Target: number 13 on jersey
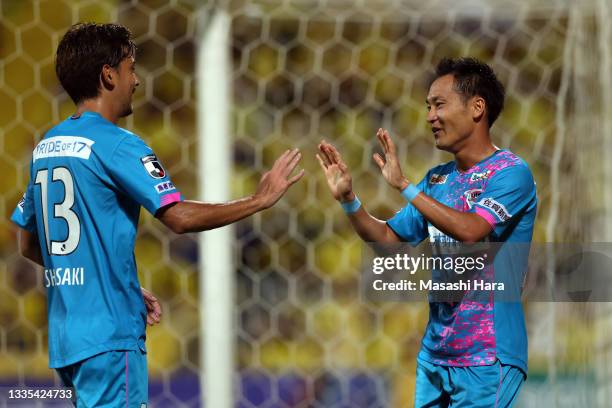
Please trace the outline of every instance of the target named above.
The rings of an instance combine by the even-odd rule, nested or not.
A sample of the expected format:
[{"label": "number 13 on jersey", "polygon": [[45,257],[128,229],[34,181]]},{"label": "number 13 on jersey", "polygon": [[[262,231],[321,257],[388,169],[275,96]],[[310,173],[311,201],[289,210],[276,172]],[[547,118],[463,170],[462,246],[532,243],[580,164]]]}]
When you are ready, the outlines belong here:
[{"label": "number 13 on jersey", "polygon": [[[74,203],[74,184],[72,175],[67,167],[56,167],[51,170],[51,180],[49,181],[50,169],[39,169],[36,174],[35,184],[40,185],[40,196],[45,239],[47,250],[49,255],[67,255],[75,251],[78,246],[80,238],[80,222],[76,213],[72,210]],[[54,240],[51,234],[55,235],[54,230],[49,230],[49,214],[50,210],[53,218],[59,218],[65,220],[67,227],[67,237],[63,240]],[[53,202],[49,203],[50,199],[53,199],[50,193],[49,182],[54,183],[62,183],[64,188],[64,196],[60,203]],[[53,203],[52,209],[48,206]]]}]

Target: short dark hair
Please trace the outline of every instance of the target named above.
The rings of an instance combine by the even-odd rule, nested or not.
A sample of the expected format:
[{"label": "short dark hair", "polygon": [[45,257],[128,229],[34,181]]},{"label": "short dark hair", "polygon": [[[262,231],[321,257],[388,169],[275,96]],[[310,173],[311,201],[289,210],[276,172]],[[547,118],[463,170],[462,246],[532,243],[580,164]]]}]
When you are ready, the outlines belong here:
[{"label": "short dark hair", "polygon": [[59,44],[56,55],[56,74],[61,84],[76,105],[84,100],[96,97],[99,93],[99,84],[102,68],[106,64],[114,68],[118,67],[122,60],[135,54],[136,47],[131,38],[131,32],[127,27],[117,24],[78,23],[72,26],[64,35]]},{"label": "short dark hair", "polygon": [[483,98],[486,104],[488,125],[491,127],[503,109],[504,105],[505,90],[502,84],[497,78],[492,68],[488,65],[474,58],[466,57],[457,59],[446,58],[442,59],[438,64],[436,68],[434,80],[445,75],[452,74],[454,78],[454,89],[463,97],[464,103],[470,98],[477,95]]}]

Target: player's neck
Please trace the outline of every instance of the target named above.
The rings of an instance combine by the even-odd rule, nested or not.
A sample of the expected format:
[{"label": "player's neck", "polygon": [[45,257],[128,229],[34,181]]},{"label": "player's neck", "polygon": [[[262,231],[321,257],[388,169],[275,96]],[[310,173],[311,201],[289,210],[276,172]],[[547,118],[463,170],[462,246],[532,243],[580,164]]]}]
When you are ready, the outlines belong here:
[{"label": "player's neck", "polygon": [[457,168],[462,171],[466,171],[475,165],[493,154],[499,148],[493,144],[487,134],[487,138],[471,138],[465,146],[464,146],[454,153]]},{"label": "player's neck", "polygon": [[89,99],[84,101],[78,104],[77,107],[76,114],[77,116],[85,112],[95,112],[99,114],[104,118],[114,124],[118,124],[117,123],[119,119],[119,115],[112,109],[112,105],[107,103],[101,97],[97,97],[99,98]]}]

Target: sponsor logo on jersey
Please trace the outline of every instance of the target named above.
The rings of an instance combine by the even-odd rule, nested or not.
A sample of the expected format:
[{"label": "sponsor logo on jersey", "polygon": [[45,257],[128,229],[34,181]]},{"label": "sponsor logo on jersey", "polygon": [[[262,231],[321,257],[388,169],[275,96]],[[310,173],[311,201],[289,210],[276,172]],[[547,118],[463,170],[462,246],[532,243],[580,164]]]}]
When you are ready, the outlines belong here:
[{"label": "sponsor logo on jersey", "polygon": [[496,201],[491,198],[483,198],[478,204],[491,209],[495,214],[502,222],[509,220],[512,216],[507,210],[504,205]]},{"label": "sponsor logo on jersey", "polygon": [[484,171],[486,172],[477,173],[473,173],[470,178],[470,182],[473,182],[487,179],[491,173],[491,171],[489,170]]},{"label": "sponsor logo on jersey", "polygon": [[436,174],[435,173],[431,175],[429,182],[431,184],[443,184],[447,181],[448,175],[449,174],[442,174],[444,175]]},{"label": "sponsor logo on jersey", "polygon": [[436,243],[438,244],[443,243],[447,244],[450,243],[457,243],[458,241],[451,237],[450,237],[431,224],[428,223],[428,232],[431,243]]},{"label": "sponsor logo on jersey", "polygon": [[141,161],[145,169],[151,177],[156,179],[160,179],[165,177],[165,171],[161,165],[157,158],[154,154],[141,157]]},{"label": "sponsor logo on jersey", "polygon": [[484,190],[480,189],[472,189],[464,192],[464,196],[469,207],[471,209],[473,205],[476,201],[482,192]]},{"label": "sponsor logo on jersey", "polygon": [[155,186],[155,190],[160,194],[168,191],[175,190],[175,187],[171,181],[166,181],[168,182],[163,182],[156,185]]},{"label": "sponsor logo on jersey", "polygon": [[22,197],[19,202],[18,201],[17,207],[22,214],[24,211],[25,200],[26,198],[26,193],[24,193]]},{"label": "sponsor logo on jersey", "polygon": [[33,161],[44,158],[57,157],[74,157],[88,160],[92,150],[92,146],[95,142],[94,141],[83,137],[73,136],[54,136],[40,141],[33,151]]},{"label": "sponsor logo on jersey", "polygon": [[453,238],[447,235],[428,222],[428,230],[429,240],[431,244],[432,255],[437,256],[445,256],[461,254],[464,252],[464,249],[460,242]]}]

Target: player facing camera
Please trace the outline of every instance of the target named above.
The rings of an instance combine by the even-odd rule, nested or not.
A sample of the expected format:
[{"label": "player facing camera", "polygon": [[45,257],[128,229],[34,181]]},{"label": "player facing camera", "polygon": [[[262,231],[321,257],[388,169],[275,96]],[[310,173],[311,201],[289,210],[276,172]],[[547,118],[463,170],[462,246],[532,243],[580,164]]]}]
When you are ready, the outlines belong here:
[{"label": "player facing camera", "polygon": [[[436,247],[452,249],[455,245],[491,241],[499,243],[519,242],[531,243],[537,204],[536,190],[532,174],[527,164],[511,151],[497,148],[491,140],[490,129],[503,108],[504,89],[489,66],[473,58],[441,59],[426,97],[427,117],[437,148],[452,153],[455,160],[434,167],[416,184],[404,175],[395,143],[385,129],[379,129],[376,135],[383,152],[374,154],[373,158],[386,182],[404,197],[407,204],[388,220],[379,220],[369,213],[354,192],[351,172],[336,147],[324,140],[319,145],[318,159],[333,197],[339,201],[356,233],[366,242],[381,244],[409,243],[414,246],[427,239]],[[467,293],[455,302],[430,301],[430,317],[417,359],[415,405],[419,407],[472,404],[476,406],[511,406],[517,398],[527,372],[527,338],[524,316],[520,300],[498,303],[492,295],[474,302]],[[517,269],[514,281],[521,281],[523,271]],[[460,390],[448,384],[464,384]]]}]

